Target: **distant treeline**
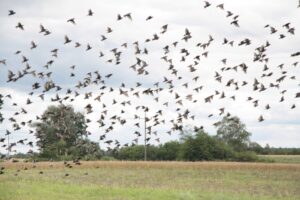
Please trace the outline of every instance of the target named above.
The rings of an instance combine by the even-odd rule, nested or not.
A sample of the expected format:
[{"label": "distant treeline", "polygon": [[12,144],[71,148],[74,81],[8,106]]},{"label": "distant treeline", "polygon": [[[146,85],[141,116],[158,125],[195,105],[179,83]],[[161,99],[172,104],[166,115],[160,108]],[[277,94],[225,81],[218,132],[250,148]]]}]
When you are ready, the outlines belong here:
[{"label": "distant treeline", "polygon": [[278,147],[280,148],[273,147],[269,147],[268,145],[265,147],[261,147],[261,146],[253,148],[250,147],[249,150],[261,155],[300,155],[300,148],[286,148]]},{"label": "distant treeline", "polygon": [[[171,161],[175,160],[192,161],[211,161],[215,160],[238,161],[260,161],[260,158],[256,155],[300,155],[300,148],[279,148],[271,147],[267,144],[264,148],[258,144],[254,142],[249,144],[246,149],[237,151],[221,139],[215,136],[211,136],[204,132],[199,132],[193,136],[186,136],[179,141],[171,141],[161,145],[157,146],[151,145],[147,146],[147,160],[162,160]],[[116,159],[121,160],[144,160],[144,145],[134,145],[136,146],[124,147],[114,151],[109,151],[105,152],[105,155],[110,156]]]},{"label": "distant treeline", "polygon": [[[151,145],[147,145],[147,160],[158,161],[213,161],[217,160],[234,161],[263,161],[256,154],[296,155],[296,154],[300,155],[300,148],[276,148],[267,146],[263,147],[256,143],[250,143],[246,149],[240,150],[235,149],[216,136],[211,136],[203,131],[199,131],[195,134],[183,135],[179,141],[171,141],[157,146]],[[107,151],[101,150],[99,154],[95,155],[91,155],[87,152],[80,157],[80,159],[87,160],[96,160],[103,159],[110,160],[114,159],[119,160],[130,160],[135,161],[140,160],[144,160],[144,145],[131,145],[133,146],[124,147]],[[32,157],[32,155],[21,154],[17,154],[12,157],[19,158],[34,158],[37,160],[49,160],[49,157],[42,157],[37,154]],[[52,160],[70,160],[78,157],[78,155],[73,156],[56,158]]]},{"label": "distant treeline", "polygon": [[[185,135],[181,137],[180,141],[173,141],[167,142],[158,146],[151,145],[147,145],[147,160],[158,161],[173,161],[177,160],[186,161],[210,161],[217,160],[240,161],[256,161],[258,158],[254,152],[245,150],[239,152],[235,150],[219,138],[209,135],[203,131],[199,131],[193,135]],[[144,160],[144,145],[133,145],[126,147],[118,148],[107,151],[101,150],[99,154],[94,154],[92,155],[87,152],[80,155],[77,154],[68,156],[54,157],[45,156],[45,154],[36,154],[32,155],[22,154],[17,154],[12,157],[17,158],[31,158],[37,160],[58,160],[71,160],[79,157],[84,160],[112,159],[121,160],[130,160],[135,161],[140,160]]]},{"label": "distant treeline", "polygon": [[[217,160],[236,161],[256,161],[259,159],[256,154],[252,151],[237,151],[221,140],[214,136],[211,136],[204,132],[200,131],[194,135],[190,135],[186,136],[179,141],[171,141],[158,146],[151,145],[147,146],[147,160],[160,161],[175,161],[173,160],[182,161],[213,161]],[[135,146],[123,147],[117,150],[105,153],[107,155],[119,160],[144,160],[144,145],[136,145]]]},{"label": "distant treeline", "polygon": [[[86,120],[83,113],[75,112],[73,106],[58,105],[60,106],[49,106],[42,116],[41,120],[32,124],[32,128],[36,129],[35,135],[37,139],[36,145],[39,149],[39,153],[18,154],[13,156],[16,158],[27,158],[35,160],[70,160],[74,159],[91,160],[107,159],[130,160],[144,160],[144,145],[137,145],[135,141],[126,146],[121,146],[119,141],[106,138],[105,134],[100,137],[100,141],[108,145],[108,150],[101,149],[98,142],[89,141],[87,129]],[[212,136],[205,132],[203,127],[190,127],[176,126],[176,130],[181,134],[180,140],[176,141],[171,141],[157,146],[151,145],[147,145],[147,160],[154,160],[171,161],[175,160],[190,161],[211,161],[215,160],[238,161],[261,161],[257,154],[287,154],[291,155],[300,154],[300,148],[273,148],[268,145],[261,147],[258,143],[250,141],[251,133],[247,131],[245,124],[241,122],[239,118],[234,115],[229,117],[225,117],[220,121],[214,124],[217,134]],[[6,157],[0,153],[0,159]],[[151,133],[146,134],[151,140]]]}]

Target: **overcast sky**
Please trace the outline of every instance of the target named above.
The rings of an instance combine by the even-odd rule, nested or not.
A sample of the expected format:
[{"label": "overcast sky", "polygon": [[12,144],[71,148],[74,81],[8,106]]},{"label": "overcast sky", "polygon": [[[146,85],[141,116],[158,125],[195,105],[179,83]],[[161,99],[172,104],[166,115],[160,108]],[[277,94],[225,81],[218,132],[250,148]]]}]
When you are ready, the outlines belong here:
[{"label": "overcast sky", "polygon": [[[300,9],[297,0],[257,0],[245,1],[233,0],[211,1],[210,7],[204,8],[205,3],[201,0],[182,1],[178,0],[153,1],[131,0],[74,1],[0,0],[0,60],[5,60],[6,65],[0,63],[0,93],[4,96],[4,105],[2,110],[5,120],[0,126],[0,138],[5,137],[6,130],[12,131],[11,141],[15,142],[24,138],[35,141],[33,134],[29,134],[30,128],[26,125],[13,132],[12,122],[7,119],[14,117],[18,123],[34,120],[50,105],[58,105],[50,100],[57,94],[63,98],[69,88],[73,94],[63,103],[73,105],[75,110],[84,113],[86,117],[92,121],[89,125],[90,139],[99,142],[99,137],[111,123],[110,117],[117,115],[128,122],[124,125],[116,124],[113,131],[107,134],[107,139],[118,139],[122,144],[129,143],[136,137],[135,131],[143,132],[143,125],[141,120],[139,129],[135,124],[139,121],[133,119],[135,114],[141,116],[145,115],[141,109],[136,110],[136,106],[148,106],[150,110],[147,114],[150,118],[162,109],[163,115],[159,117],[161,123],[153,128],[150,143],[157,144],[156,138],[160,138],[160,143],[179,138],[178,132],[166,133],[173,127],[169,120],[176,120],[178,113],[184,113],[187,109],[190,111],[188,119],[184,119],[182,125],[187,126],[203,126],[205,131],[212,135],[217,134],[213,124],[221,119],[225,115],[219,115],[221,107],[233,116],[238,116],[252,134],[251,140],[263,145],[268,144],[277,147],[300,147],[300,98],[295,98],[295,94],[300,91],[300,63],[300,56],[290,57],[294,53],[299,52]],[[15,82],[7,82],[8,70],[16,74],[26,68],[27,63],[31,68],[27,70],[46,73],[52,72],[49,78],[27,75]],[[99,71],[107,89],[101,90],[102,85],[90,84],[87,88],[77,89],[75,86],[89,77],[88,73],[92,71],[91,81],[95,79],[95,71]],[[255,49],[265,45],[267,41],[271,44],[266,51],[267,62],[253,62]],[[44,82],[51,80],[60,86],[63,90],[46,92],[44,101],[38,96],[42,94]],[[137,57],[147,63],[146,70],[149,75],[139,75],[130,67],[137,62]],[[146,88],[158,89],[153,85],[158,82],[162,90],[152,96],[141,94]],[[107,126],[99,128],[98,120],[104,110],[108,112],[106,122]],[[259,81],[259,87],[263,84],[267,89],[263,91],[253,91],[254,78]],[[169,68],[171,63],[162,60],[163,55],[172,60],[172,64],[177,72],[176,77]],[[244,63],[249,67],[246,74],[239,68],[235,72],[234,67]],[[115,64],[114,48],[121,52],[119,65]],[[190,31],[192,37],[186,43],[183,39],[186,28]],[[18,144],[15,151],[26,152],[30,147]],[[46,36],[39,32],[41,24],[52,33]],[[135,41],[142,52],[146,48],[149,54],[135,54],[136,48]],[[227,88],[226,83],[232,79],[238,83],[239,90],[233,85]],[[37,82],[42,86],[31,95],[32,85]],[[126,85],[121,89],[129,92],[129,97],[120,94],[119,89],[122,83]],[[91,103],[94,112],[88,115],[84,107]],[[207,48],[197,47],[199,43],[204,44],[209,41],[211,35],[213,39]],[[252,41],[250,45],[237,45],[246,38]],[[182,62],[182,49],[188,50],[189,54]],[[165,77],[172,82],[174,88],[170,89],[168,84],[163,82]],[[222,83],[215,80],[215,71],[222,76]],[[205,103],[204,98],[215,95],[211,103]],[[81,94],[73,101],[69,101],[74,95],[75,90]],[[19,21],[24,25],[24,31],[16,28]],[[237,18],[239,27],[232,25],[233,17]],[[224,43],[224,38],[233,41],[233,46]],[[64,44],[66,34],[73,42]],[[57,57],[52,56],[52,49],[58,49]],[[167,31],[162,34],[162,26],[168,24]],[[200,86],[204,86],[197,94],[193,89]],[[13,10],[17,13],[8,17],[8,10]],[[274,27],[278,31],[271,35],[270,27]],[[103,92],[100,102],[93,100]],[[92,97],[84,99],[87,92],[92,92]],[[194,73],[188,69],[191,65],[197,69]],[[270,87],[270,83],[279,84],[279,88]],[[131,105],[122,106],[123,101],[130,101]],[[295,28],[295,35],[288,32],[290,28]],[[257,122],[261,114],[266,121]],[[166,54],[163,48],[168,45],[170,50]],[[28,62],[22,63],[22,56],[28,58]],[[185,98],[190,94],[194,95],[191,101]],[[224,11],[216,6],[224,3]],[[130,12],[132,20],[123,16]],[[132,95],[140,90],[140,98]],[[75,25],[66,20],[75,18]],[[90,8],[93,12],[93,16],[87,16]],[[31,49],[32,41],[36,44],[37,48]],[[29,97],[33,104],[25,105]],[[286,76],[282,82],[277,81],[281,76]],[[75,42],[79,42],[82,46],[75,48]],[[52,65],[45,67],[48,61],[53,61]],[[268,77],[260,77],[264,74],[273,73]],[[122,16],[122,20],[117,20],[118,13]],[[108,26],[112,29],[112,33],[107,33]],[[154,34],[158,36],[159,40],[153,40]],[[108,80],[104,75],[113,74]],[[223,91],[226,98],[219,98]],[[243,80],[249,83],[242,87]],[[247,101],[247,97],[252,97],[253,101]],[[258,105],[254,106],[254,100],[258,100]],[[25,109],[27,113],[21,113],[21,108]],[[178,41],[176,48],[171,44]],[[74,71],[69,67],[76,64]],[[229,11],[234,15],[226,17]],[[194,58],[200,54],[200,61]],[[175,99],[175,92],[181,97]],[[175,102],[182,100],[182,106]],[[271,109],[264,109],[268,103]],[[107,40],[101,41],[102,34]],[[290,23],[288,27],[283,27],[285,23]],[[109,88],[113,88],[115,92],[109,92]],[[5,152],[5,148],[0,148],[0,152]],[[198,82],[192,79],[199,76]],[[142,86],[135,87],[138,81]],[[93,48],[86,50],[88,44]],[[127,48],[121,45],[127,42]],[[183,85],[188,82],[188,89]],[[163,106],[168,101],[169,107]],[[99,57],[101,51],[105,56]],[[112,104],[114,98],[118,103]],[[150,15],[154,18],[146,20]],[[228,70],[221,71],[225,66]],[[280,33],[285,37],[280,39]],[[155,124],[150,120],[149,125]],[[235,95],[235,102],[231,97]],[[140,145],[143,138],[139,138]],[[69,77],[72,72],[75,76]],[[280,102],[283,96],[285,101]],[[105,146],[101,140],[100,145]],[[267,66],[268,70],[262,71]],[[8,98],[9,93],[13,98]]]}]

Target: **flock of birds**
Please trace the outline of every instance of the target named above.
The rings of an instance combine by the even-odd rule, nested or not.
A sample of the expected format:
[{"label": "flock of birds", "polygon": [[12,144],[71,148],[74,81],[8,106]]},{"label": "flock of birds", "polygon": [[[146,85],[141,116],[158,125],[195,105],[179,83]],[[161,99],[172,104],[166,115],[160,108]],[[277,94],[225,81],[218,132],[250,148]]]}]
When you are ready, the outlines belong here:
[{"label": "flock of birds", "polygon": [[[162,80],[155,82],[150,87],[138,81],[134,87],[128,87],[124,81],[119,87],[113,87],[107,83],[116,73],[103,74],[100,70],[92,71],[87,71],[86,76],[73,86],[63,86],[53,80],[51,68],[59,58],[60,48],[55,48],[50,51],[52,59],[47,61],[42,69],[33,69],[29,58],[19,50],[15,51],[15,56],[21,57],[21,64],[23,68],[17,71],[8,70],[7,83],[12,85],[23,78],[30,76],[34,82],[26,100],[26,106],[40,103],[32,100],[31,96],[35,95],[42,101],[67,105],[76,102],[77,98],[81,97],[90,102],[84,106],[86,117],[95,111],[95,104],[102,111],[96,115],[101,116],[95,121],[101,130],[99,141],[106,145],[108,149],[118,148],[122,146],[118,138],[114,140],[108,137],[110,133],[113,133],[116,126],[123,126],[131,120],[135,120],[133,126],[136,130],[131,144],[137,144],[139,138],[143,135],[141,117],[148,124],[146,141],[160,142],[160,132],[155,128],[168,123],[172,126],[166,133],[171,134],[177,131],[183,131],[186,120],[198,122],[193,110],[187,108],[185,104],[196,105],[204,102],[204,105],[214,103],[215,99],[235,101],[238,96],[239,89],[249,87],[249,92],[260,93],[266,90],[270,90],[281,95],[279,102],[285,102],[285,95],[289,90],[281,89],[281,85],[288,80],[298,81],[295,74],[289,74],[287,64],[282,63],[275,68],[281,71],[278,76],[273,67],[268,64],[270,59],[267,53],[268,49],[271,45],[267,40],[253,51],[253,63],[258,63],[263,67],[257,70],[257,76],[250,83],[249,80],[239,81],[234,79],[224,80],[229,74],[246,75],[250,65],[244,62],[234,66],[229,66],[227,57],[221,60],[222,67],[215,71],[215,76],[211,78],[230,92],[212,89],[214,91],[202,99],[197,97],[205,87],[209,89],[210,85],[200,84],[201,61],[207,59],[210,53],[209,49],[216,40],[212,35],[208,35],[207,41],[191,44],[193,33],[186,27],[181,38],[162,47],[161,61],[167,66],[168,74],[164,75]],[[161,25],[161,30],[149,37],[131,43],[125,42],[107,52],[100,51],[99,56],[107,65],[118,66],[122,65],[124,51],[132,51],[136,62],[127,68],[138,76],[146,77],[151,76],[151,66],[145,57],[152,52],[146,45],[160,40],[168,34],[169,24]],[[14,94],[5,94],[1,93],[4,103],[13,101],[11,106],[17,111],[11,116],[4,116],[5,120],[11,123],[11,129],[7,129],[5,133],[0,135],[0,143],[2,148],[12,150],[18,145],[26,145],[34,148],[34,141],[30,141],[25,137],[7,145],[6,136],[14,134],[21,130],[29,127],[29,134],[34,134],[34,130],[30,129],[32,123],[43,118],[40,114],[29,120],[17,120],[17,116],[23,119],[31,111],[24,107],[19,106],[19,102],[14,102]],[[278,39],[282,40],[287,37],[293,37],[296,33],[296,28],[288,21],[279,28],[269,24],[265,25],[265,29],[269,29],[271,35],[278,35]],[[240,27],[239,15],[225,9],[224,4],[214,5],[210,2],[204,1],[204,9],[217,9],[223,12],[225,17],[230,21],[228,25],[236,29]],[[65,35],[61,43],[65,45],[72,45],[76,48],[82,48],[87,51],[98,48],[90,44],[83,44],[73,39],[71,35]],[[228,46],[234,48],[239,48],[252,45],[252,40],[248,38],[237,41],[224,38],[222,43],[216,45]],[[250,96],[245,100],[255,107],[262,106],[267,110],[271,108],[270,104],[261,105],[260,100],[254,96]],[[129,22],[135,20],[132,13],[116,14],[116,21],[120,22],[124,20]],[[179,52],[179,62],[183,65],[189,74],[189,78],[184,77],[181,67],[175,65],[177,58],[172,58],[172,52]],[[100,41],[105,42],[110,39],[109,35],[116,30],[108,26],[105,33],[100,36]],[[294,61],[291,66],[297,68],[300,55],[300,51],[290,52],[290,56]],[[172,118],[165,117],[165,110],[171,109],[170,104],[175,106],[176,117]],[[145,117],[135,113],[130,120],[126,114],[128,106],[139,113],[148,113]],[[52,34],[52,30],[41,24],[39,32],[46,37]],[[233,117],[224,106],[219,109],[219,116]],[[73,79],[78,76],[75,72],[76,65],[71,65],[68,79]],[[180,48],[180,44],[189,44],[198,49],[197,54],[186,48]],[[19,21],[14,28],[20,31],[26,31],[26,25]],[[78,25],[76,17],[66,20],[67,25]],[[39,48],[39,44],[32,40],[29,48],[33,50]],[[132,99],[147,99],[147,103],[135,104]],[[151,104],[158,104],[165,109],[152,110]],[[5,58],[0,60],[1,70],[6,66],[7,61]],[[119,105],[118,114],[111,115],[114,106]],[[18,14],[13,10],[9,10],[8,17],[13,17]],[[164,101],[165,91],[172,96],[168,101]],[[86,17],[94,17],[94,11],[89,9]],[[103,102],[106,96],[112,96],[118,94],[108,102]],[[262,113],[258,118],[259,122],[264,122],[265,118]],[[155,16],[147,16],[144,21],[152,21]],[[195,131],[203,129],[201,125],[193,126]],[[85,122],[89,125],[94,120],[87,117]],[[294,102],[290,105],[290,109],[296,109],[296,103]],[[264,79],[273,77],[267,86]],[[300,98],[300,92],[296,92],[293,97]],[[183,88],[188,93],[184,95],[179,91]],[[97,90],[87,91],[93,87],[97,87]],[[107,55],[113,56],[106,60]],[[122,145],[128,146],[130,142]],[[66,162],[66,167],[71,166]],[[209,114],[209,118],[215,114]],[[87,135],[93,134],[87,131]],[[152,103],[148,103],[150,98]],[[3,173],[3,168],[0,173]]]}]

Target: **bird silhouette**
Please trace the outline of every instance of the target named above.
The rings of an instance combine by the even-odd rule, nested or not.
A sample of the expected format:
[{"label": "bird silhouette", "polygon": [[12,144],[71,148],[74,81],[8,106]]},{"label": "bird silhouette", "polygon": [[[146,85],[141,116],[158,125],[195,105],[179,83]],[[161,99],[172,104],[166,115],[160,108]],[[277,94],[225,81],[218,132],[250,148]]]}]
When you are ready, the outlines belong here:
[{"label": "bird silhouette", "polygon": [[24,25],[22,23],[18,22],[18,25],[17,23],[16,28],[18,28],[22,30],[24,30]]},{"label": "bird silhouette", "polygon": [[93,12],[90,8],[88,11],[88,16],[93,16],[94,13]]},{"label": "bird silhouette", "polygon": [[67,35],[66,34],[64,38],[65,40],[64,44],[70,43],[72,40],[71,41]]},{"label": "bird silhouette", "polygon": [[71,18],[66,21],[73,24],[76,25],[75,18]]},{"label": "bird silhouette", "polygon": [[13,10],[9,10],[8,12],[9,12],[8,16],[15,15],[17,13]]}]

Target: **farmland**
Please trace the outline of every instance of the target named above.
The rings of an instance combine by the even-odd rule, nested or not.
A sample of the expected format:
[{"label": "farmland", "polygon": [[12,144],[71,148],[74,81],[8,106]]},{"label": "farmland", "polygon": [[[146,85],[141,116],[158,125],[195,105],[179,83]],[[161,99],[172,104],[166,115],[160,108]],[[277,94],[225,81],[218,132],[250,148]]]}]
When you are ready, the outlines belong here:
[{"label": "farmland", "polygon": [[250,199],[300,199],[300,164],[266,163],[246,163],[224,162],[140,162],[118,161],[87,161],[75,166],[73,163],[71,169],[65,168],[62,162],[18,163],[1,162],[0,165],[5,167],[4,174],[0,175],[0,200],[7,200],[64,199],[134,199]]},{"label": "farmland", "polygon": [[300,155],[259,155],[259,157],[264,159],[268,159],[273,162],[278,163],[299,163],[300,165]]}]

